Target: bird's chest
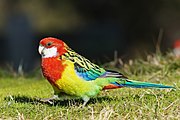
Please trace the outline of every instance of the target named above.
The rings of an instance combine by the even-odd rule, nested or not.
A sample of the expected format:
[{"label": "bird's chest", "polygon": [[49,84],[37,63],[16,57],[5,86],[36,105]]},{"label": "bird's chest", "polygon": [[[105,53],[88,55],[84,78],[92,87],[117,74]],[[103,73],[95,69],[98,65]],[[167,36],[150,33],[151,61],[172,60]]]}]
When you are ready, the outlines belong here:
[{"label": "bird's chest", "polygon": [[72,95],[78,96],[82,96],[86,94],[90,95],[91,94],[97,94],[93,92],[96,92],[96,86],[93,81],[86,81],[79,77],[76,73],[74,69],[74,66],[70,63],[66,62],[67,66],[64,71],[61,77],[62,78],[56,81],[56,85],[59,86],[57,87],[67,94]]},{"label": "bird's chest", "polygon": [[48,81],[52,84],[54,84],[56,80],[57,81],[59,79],[61,79],[63,71],[64,71],[65,67],[61,61],[56,58],[44,58],[42,61],[42,66],[41,64],[43,74],[45,78],[47,78]]}]

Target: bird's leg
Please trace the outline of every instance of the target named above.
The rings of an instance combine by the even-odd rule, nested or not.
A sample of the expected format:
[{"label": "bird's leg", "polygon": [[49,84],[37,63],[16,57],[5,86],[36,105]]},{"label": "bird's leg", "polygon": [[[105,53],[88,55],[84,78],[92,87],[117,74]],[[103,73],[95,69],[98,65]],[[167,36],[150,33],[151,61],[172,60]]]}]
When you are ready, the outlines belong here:
[{"label": "bird's leg", "polygon": [[82,98],[84,101],[83,105],[82,106],[83,109],[87,103],[90,99],[90,98],[86,96]]},{"label": "bird's leg", "polygon": [[42,102],[47,102],[51,104],[53,104],[52,100],[58,99],[59,98],[58,95],[53,95],[52,97],[48,98],[40,98],[39,100]]}]

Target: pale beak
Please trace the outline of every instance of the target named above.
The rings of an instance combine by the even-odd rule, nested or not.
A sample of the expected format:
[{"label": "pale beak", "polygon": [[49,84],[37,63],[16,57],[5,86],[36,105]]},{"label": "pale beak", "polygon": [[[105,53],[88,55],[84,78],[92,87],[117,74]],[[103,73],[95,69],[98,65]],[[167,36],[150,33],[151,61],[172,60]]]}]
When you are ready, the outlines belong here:
[{"label": "pale beak", "polygon": [[39,45],[38,51],[40,52],[38,53],[42,55],[42,52],[44,48],[44,47],[45,46]]}]

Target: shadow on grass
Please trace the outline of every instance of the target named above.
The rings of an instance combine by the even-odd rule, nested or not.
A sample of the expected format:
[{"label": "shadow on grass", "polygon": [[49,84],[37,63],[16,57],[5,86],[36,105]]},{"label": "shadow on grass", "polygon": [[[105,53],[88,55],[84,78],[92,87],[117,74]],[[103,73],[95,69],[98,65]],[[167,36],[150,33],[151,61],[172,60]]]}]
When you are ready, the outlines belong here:
[{"label": "shadow on grass", "polygon": [[[50,104],[49,102],[43,102],[36,98],[31,98],[31,97],[16,95],[18,96],[8,96],[4,98],[4,100],[9,101],[14,101],[16,103],[24,103],[37,104],[42,103],[40,104],[45,104],[51,106],[70,106],[75,105],[73,106],[78,106],[82,104],[83,104],[83,100],[81,99],[64,100],[55,100],[51,101],[54,103]],[[109,97],[107,96],[102,96],[104,97],[91,98],[87,104],[94,104],[98,102],[98,103],[102,103],[104,101],[109,102],[116,99],[116,98]]]}]

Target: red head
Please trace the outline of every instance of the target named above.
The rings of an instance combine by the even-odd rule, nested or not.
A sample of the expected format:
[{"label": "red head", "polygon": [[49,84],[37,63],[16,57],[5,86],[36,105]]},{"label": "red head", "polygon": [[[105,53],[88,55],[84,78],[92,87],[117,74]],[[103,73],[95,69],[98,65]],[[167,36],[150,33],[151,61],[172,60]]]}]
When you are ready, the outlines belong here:
[{"label": "red head", "polygon": [[65,46],[67,45],[63,42],[63,41],[56,38],[51,37],[47,37],[47,38],[42,39],[39,44],[39,49],[38,49],[40,54],[41,54],[43,58],[57,57],[60,56],[66,52]]}]

